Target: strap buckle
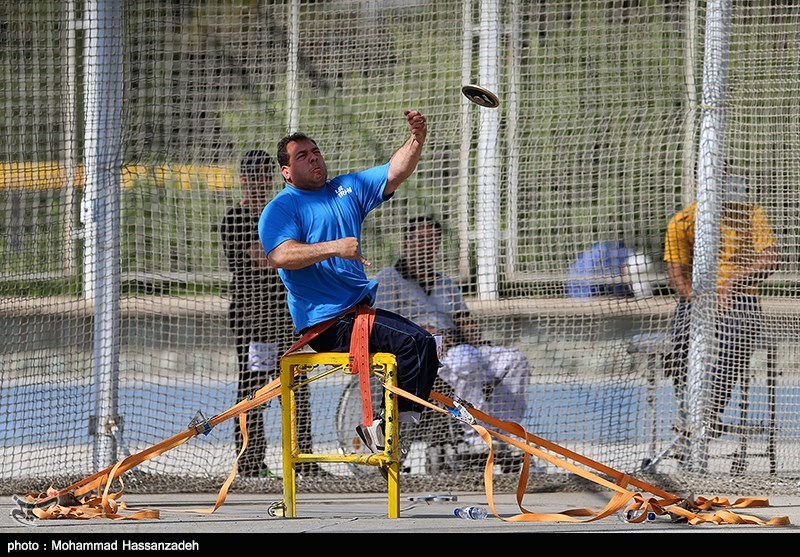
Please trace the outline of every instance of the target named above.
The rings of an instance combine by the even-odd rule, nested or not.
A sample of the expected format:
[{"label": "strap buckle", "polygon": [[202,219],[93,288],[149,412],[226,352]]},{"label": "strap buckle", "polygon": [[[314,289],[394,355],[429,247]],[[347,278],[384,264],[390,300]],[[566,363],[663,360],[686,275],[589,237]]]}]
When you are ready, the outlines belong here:
[{"label": "strap buckle", "polygon": [[467,406],[472,407],[470,403],[459,397],[454,397],[453,401],[454,407],[447,409],[452,416],[461,421],[470,425],[474,425],[476,421],[475,417],[471,414],[467,408]]},{"label": "strap buckle", "polygon": [[188,429],[193,429],[199,434],[208,435],[212,428],[211,427],[207,419],[204,415],[201,410],[198,410],[190,421],[188,425]]}]

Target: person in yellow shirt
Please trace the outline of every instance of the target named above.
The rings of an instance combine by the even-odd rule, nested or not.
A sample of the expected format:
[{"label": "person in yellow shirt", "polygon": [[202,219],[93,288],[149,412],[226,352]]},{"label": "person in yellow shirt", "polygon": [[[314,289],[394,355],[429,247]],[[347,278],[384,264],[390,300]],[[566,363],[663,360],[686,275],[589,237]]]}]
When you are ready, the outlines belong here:
[{"label": "person in yellow shirt", "polygon": [[[738,178],[728,177],[721,214],[719,244],[717,310],[715,329],[717,355],[712,372],[710,404],[706,416],[710,434],[716,438],[726,430],[721,418],[736,383],[748,369],[761,332],[762,309],[758,294],[758,285],[778,268],[779,256],[776,238],[772,230],[767,213],[759,204],[747,201],[744,182]],[[669,222],[666,233],[664,258],[670,285],[679,297],[671,328],[672,352],[667,354],[665,365],[666,374],[672,377],[679,399],[682,397],[686,379],[689,344],[696,215],[697,205],[696,201],[675,214]]]}]

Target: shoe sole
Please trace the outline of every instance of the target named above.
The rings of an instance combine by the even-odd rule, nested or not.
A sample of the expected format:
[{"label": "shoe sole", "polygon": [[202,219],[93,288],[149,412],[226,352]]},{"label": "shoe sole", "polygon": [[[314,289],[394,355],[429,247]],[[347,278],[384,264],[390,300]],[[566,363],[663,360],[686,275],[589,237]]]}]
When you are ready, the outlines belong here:
[{"label": "shoe sole", "polygon": [[367,430],[364,426],[360,424],[356,427],[356,431],[362,441],[369,450],[374,453],[378,452],[382,452],[385,450],[385,446],[380,446],[375,443]]}]

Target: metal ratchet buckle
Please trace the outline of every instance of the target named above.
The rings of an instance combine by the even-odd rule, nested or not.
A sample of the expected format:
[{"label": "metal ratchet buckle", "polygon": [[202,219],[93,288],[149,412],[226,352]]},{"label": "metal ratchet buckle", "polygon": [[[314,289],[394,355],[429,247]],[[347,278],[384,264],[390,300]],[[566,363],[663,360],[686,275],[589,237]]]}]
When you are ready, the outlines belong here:
[{"label": "metal ratchet buckle", "polygon": [[198,410],[190,421],[188,427],[190,429],[194,429],[198,434],[208,435],[212,428],[203,414],[202,411]]},{"label": "metal ratchet buckle", "polygon": [[476,424],[476,420],[467,408],[468,404],[470,406],[468,402],[456,396],[453,400],[454,408],[448,408],[449,413],[462,422],[472,425]]}]

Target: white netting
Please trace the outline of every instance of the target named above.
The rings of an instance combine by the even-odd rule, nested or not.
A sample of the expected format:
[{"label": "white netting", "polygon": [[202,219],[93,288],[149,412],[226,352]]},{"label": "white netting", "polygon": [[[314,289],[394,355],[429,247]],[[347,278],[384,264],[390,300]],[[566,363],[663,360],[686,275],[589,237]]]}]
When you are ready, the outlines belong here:
[{"label": "white netting", "polygon": [[[519,421],[532,432],[623,471],[662,473],[690,489],[715,481],[727,486],[732,474],[763,491],[793,484],[800,472],[797,306],[800,130],[800,11],[791,2],[736,2],[730,13],[724,130],[716,130],[725,147],[694,183],[701,151],[706,4],[682,0],[655,2],[434,0],[249,2],[126,1],[72,2],[40,0],[0,4],[0,354],[0,486],[9,493],[79,478],[183,430],[198,410],[211,417],[237,402],[237,342],[228,320],[232,278],[221,240],[222,218],[241,198],[238,161],[251,148],[274,153],[280,137],[298,128],[318,140],[332,176],[386,162],[406,137],[403,109],[420,109],[428,118],[430,133],[417,172],[365,222],[363,245],[371,276],[399,259],[407,219],[428,214],[443,222],[444,242],[436,268],[457,280],[487,342],[520,350],[530,364],[527,409]],[[684,444],[683,429],[696,432],[712,394],[691,380],[691,398],[682,407],[664,365],[677,295],[668,283],[664,251],[668,220],[704,190],[711,223],[694,248],[716,266],[713,199],[723,157],[731,174],[746,183],[745,200],[759,203],[768,215],[781,257],[780,267],[760,286],[764,315],[750,364],[737,360],[730,399],[720,416],[723,431]],[[235,456],[233,421],[135,469],[134,488],[214,489],[227,474]],[[444,424],[409,438],[404,487],[479,486],[483,461],[460,454],[459,431]],[[312,436],[315,450],[350,448],[361,402],[350,377],[340,376],[311,384]],[[714,304],[699,303],[694,318],[690,379],[713,371],[718,352]],[[322,465],[330,474],[303,489],[383,489],[349,465]],[[280,403],[265,409],[265,467],[280,473]],[[468,103],[459,91],[464,82],[486,85],[502,99],[497,111]],[[537,471],[532,486],[560,481],[562,470],[549,466]],[[281,490],[278,480],[249,479],[235,485],[252,490]],[[698,475],[682,470],[679,453],[702,459]],[[516,485],[516,477],[500,465],[498,489]],[[741,238],[748,235],[740,221],[728,227]],[[610,291],[611,296],[581,298],[594,289]],[[614,262],[630,262],[627,280]],[[734,327],[749,328],[748,317],[738,316]]]}]

